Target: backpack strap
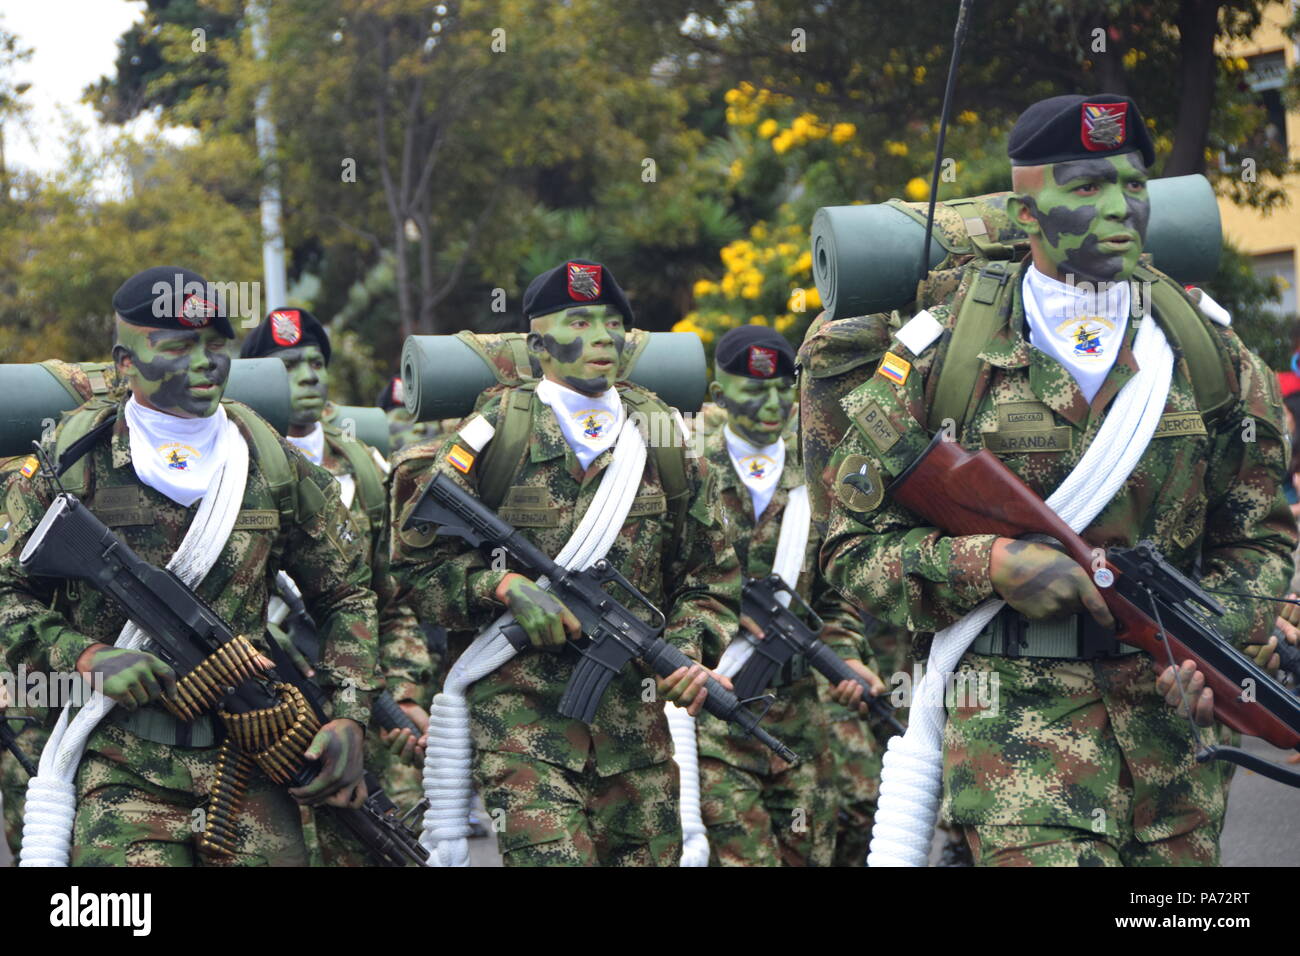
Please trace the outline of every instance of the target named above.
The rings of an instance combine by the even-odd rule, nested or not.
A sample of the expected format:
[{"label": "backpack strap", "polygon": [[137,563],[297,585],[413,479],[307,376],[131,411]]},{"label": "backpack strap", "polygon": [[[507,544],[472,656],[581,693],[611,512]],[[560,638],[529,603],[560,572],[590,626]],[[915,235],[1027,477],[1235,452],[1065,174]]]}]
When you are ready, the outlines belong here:
[{"label": "backpack strap", "polygon": [[85,498],[88,488],[88,478],[84,457],[116,424],[115,404],[96,399],[81,406],[68,414],[58,431],[53,455],[63,488],[80,498]]},{"label": "backpack strap", "polygon": [[494,510],[499,509],[511,481],[522,461],[532,430],[532,398],[537,383],[527,383],[508,389],[501,402],[501,412],[494,436],[480,457],[477,470],[480,499]]},{"label": "backpack strap", "polygon": [[1020,263],[998,260],[985,263],[965,296],[953,326],[940,369],[933,400],[930,405],[928,427],[933,432],[937,432],[948,418],[957,423],[958,429],[966,419],[970,404],[976,400],[974,392],[983,362],[980,355],[1008,312],[1012,293],[1020,273]]},{"label": "backpack strap", "polygon": [[279,435],[272,426],[246,405],[229,399],[222,399],[222,405],[229,416],[245,428],[252,438],[252,452],[269,487],[281,516],[282,527],[289,527],[298,522],[298,483],[296,469],[292,467]]},{"label": "backpack strap", "polygon": [[[682,535],[690,498],[690,487],[687,477],[684,443],[655,441],[651,448],[670,511],[673,516],[673,541],[679,540]],[[622,391],[621,397],[634,411],[640,414],[643,421],[650,421],[652,415],[666,416],[676,427],[674,410],[652,392],[633,386]]]},{"label": "backpack strap", "polygon": [[368,446],[358,440],[348,438],[341,430],[331,425],[323,425],[325,434],[331,445],[347,460],[355,478],[360,502],[372,526],[377,528],[382,525],[387,505],[383,478]]},{"label": "backpack strap", "polygon": [[1150,284],[1152,303],[1173,346],[1186,360],[1197,407],[1205,421],[1209,423],[1221,417],[1234,404],[1240,388],[1222,340],[1179,285],[1166,275],[1140,265],[1133,275],[1137,280]]}]

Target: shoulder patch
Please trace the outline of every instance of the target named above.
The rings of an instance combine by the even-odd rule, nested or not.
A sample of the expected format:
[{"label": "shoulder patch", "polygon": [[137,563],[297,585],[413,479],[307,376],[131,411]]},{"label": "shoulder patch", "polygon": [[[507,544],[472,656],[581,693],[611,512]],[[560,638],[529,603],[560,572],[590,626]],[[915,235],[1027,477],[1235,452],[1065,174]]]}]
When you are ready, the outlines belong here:
[{"label": "shoulder patch", "polygon": [[877,369],[877,374],[896,385],[901,386],[905,384],[912,367],[910,363],[892,352],[886,352]]},{"label": "shoulder patch", "polygon": [[919,356],[943,334],[943,327],[928,310],[922,310],[900,328],[895,337],[915,356]]},{"label": "shoulder patch", "polygon": [[883,500],[884,486],[878,466],[868,456],[858,455],[849,455],[842,462],[836,474],[834,488],[836,496],[847,510],[864,513],[875,510]]}]

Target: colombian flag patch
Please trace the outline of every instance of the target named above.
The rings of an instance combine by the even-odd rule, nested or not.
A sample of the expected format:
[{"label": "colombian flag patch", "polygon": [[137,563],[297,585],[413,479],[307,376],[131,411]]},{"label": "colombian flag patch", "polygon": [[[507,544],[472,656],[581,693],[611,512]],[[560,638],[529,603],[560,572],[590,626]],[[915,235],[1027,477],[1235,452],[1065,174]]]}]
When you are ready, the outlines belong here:
[{"label": "colombian flag patch", "polygon": [[445,459],[454,467],[463,474],[468,473],[475,460],[475,455],[471,452],[463,447],[459,444],[454,444]]},{"label": "colombian flag patch", "polygon": [[20,473],[25,478],[30,478],[35,474],[39,467],[39,460],[34,456],[28,456],[23,463]]},{"label": "colombian flag patch", "polygon": [[886,352],[877,370],[878,374],[900,386],[905,383],[911,369],[910,363],[891,352]]}]

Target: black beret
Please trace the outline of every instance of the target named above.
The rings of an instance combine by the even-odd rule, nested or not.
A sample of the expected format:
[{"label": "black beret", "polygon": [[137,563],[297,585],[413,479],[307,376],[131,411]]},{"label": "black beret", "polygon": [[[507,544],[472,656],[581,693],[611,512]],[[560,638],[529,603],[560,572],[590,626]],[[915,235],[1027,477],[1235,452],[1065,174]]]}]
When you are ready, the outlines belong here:
[{"label": "black beret", "polygon": [[785,337],[768,327],[756,325],[746,325],[729,331],[720,339],[715,350],[715,358],[718,368],[731,374],[761,379],[795,375],[795,351]]},{"label": "black beret", "polygon": [[575,258],[534,278],[525,291],[523,302],[525,325],[534,318],[583,305],[601,303],[611,306],[623,316],[626,327],[633,327],[633,315],[629,302],[611,272],[604,265]]},{"label": "black beret", "polygon": [[1106,94],[1092,96],[1062,95],[1037,102],[1023,112],[1012,129],[1008,144],[1008,154],[1014,166],[1035,166],[1140,151],[1148,169],[1154,162],[1154,147],[1147,127],[1135,103],[1127,97]]},{"label": "black beret", "polygon": [[213,326],[231,340],[236,336],[222,303],[224,296],[217,294],[209,283],[195,272],[178,266],[157,266],[138,272],[124,282],[114,294],[112,301],[114,312],[125,322],[135,326],[192,330]]},{"label": "black beret", "polygon": [[328,334],[320,322],[309,311],[293,308],[283,308],[271,311],[266,318],[243,342],[240,353],[242,358],[254,358],[266,356],[280,350],[300,347],[309,344],[316,344],[323,354],[326,365],[330,362],[331,350]]}]

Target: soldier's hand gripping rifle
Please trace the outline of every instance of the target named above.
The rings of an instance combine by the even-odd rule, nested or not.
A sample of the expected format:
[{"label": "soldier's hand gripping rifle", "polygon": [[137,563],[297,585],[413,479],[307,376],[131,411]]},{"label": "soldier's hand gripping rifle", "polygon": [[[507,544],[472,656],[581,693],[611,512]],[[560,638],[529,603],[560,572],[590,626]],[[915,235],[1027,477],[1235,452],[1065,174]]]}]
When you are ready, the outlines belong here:
[{"label": "soldier's hand gripping rifle", "polygon": [[[899,735],[905,732],[889,702],[881,697],[872,696],[870,684],[818,637],[825,623],[808,604],[776,573],[763,578],[751,578],[744,584],[742,596],[742,613],[753,620],[763,635],[762,639],[756,639],[742,631],[742,636],[753,644],[755,650],[732,679],[736,695],[742,699],[758,696],[768,687],[778,671],[798,653],[804,655],[810,665],[836,686],[846,680],[862,685],[870,715],[886,723]],[[787,593],[803,615],[815,622],[813,627],[778,598],[781,592]]]},{"label": "soldier's hand gripping rifle", "polygon": [[[1039,533],[1058,540],[1072,559],[1089,572],[1116,621],[1117,638],[1177,667],[1177,662],[1193,659],[1213,693],[1216,718],[1233,729],[1284,749],[1300,748],[1300,701],[1216,630],[1206,615],[1221,615],[1223,610],[1205,590],[1170,566],[1148,541],[1133,548],[1110,548],[1104,555],[1081,538],[1052,509],[987,449],[971,453],[939,432],[926,450],[886,489],[892,499],[951,535],[992,534],[1012,538]],[[1300,774],[1235,747],[1200,745],[1196,760],[1224,759],[1289,785],[1300,786]]]},{"label": "soldier's hand gripping rifle", "polygon": [[[570,570],[559,565],[493,511],[445,475],[436,475],[414,508],[404,528],[437,528],[439,533],[455,534],[476,547],[487,545],[502,550],[534,577],[547,577],[550,589],[579,620],[584,639],[572,644],[580,655],[560,703],[560,715],[591,723],[609,681],[633,658],[641,658],[657,675],[666,676],[694,662],[661,637],[665,624],[664,614],[604,559],[583,570]],[[762,715],[749,710],[743,700],[710,677],[706,680],[707,696],[703,708],[721,719],[738,724],[791,764],[799,759],[790,748],[760,727]],[[650,614],[652,624],[644,621],[603,589],[606,583],[613,583]],[[511,643],[521,651],[530,645],[522,629],[516,626],[502,630]]]},{"label": "soldier's hand gripping rifle", "polygon": [[[287,609],[283,622],[284,630],[297,652],[313,667],[318,663],[321,653],[320,642],[316,626],[306,607],[299,589],[287,573],[281,570],[276,577],[276,591]],[[398,704],[386,689],[376,696],[372,708],[372,720],[384,730],[401,729],[408,730],[417,740],[424,734],[419,726]]]},{"label": "soldier's hand gripping rifle", "polygon": [[[75,496],[61,491],[33,533],[19,558],[24,571],[32,575],[83,580],[121,605],[130,619],[151,638],[154,650],[178,673],[176,697],[161,702],[177,719],[190,720],[214,706],[229,735],[223,743],[200,844],[205,853],[230,854],[240,840],[232,825],[254,763],[275,782],[294,787],[305,786],[320,770],[302,756],[326,718],[321,690],[290,663],[282,648],[270,642],[277,668],[267,668],[255,647],[242,635],[235,635],[225,621],[172,572],[150,565],[93,515]],[[428,856],[415,834],[407,830],[372,776],[365,780],[372,792],[360,809],[327,807],[354,833],[383,865],[422,864]]]}]

